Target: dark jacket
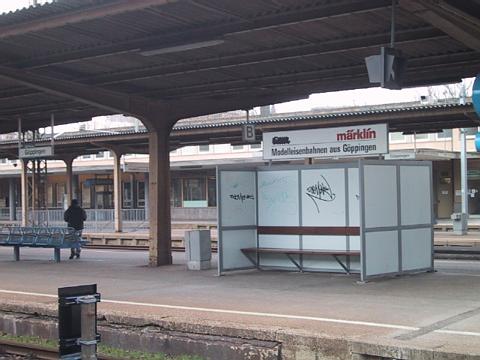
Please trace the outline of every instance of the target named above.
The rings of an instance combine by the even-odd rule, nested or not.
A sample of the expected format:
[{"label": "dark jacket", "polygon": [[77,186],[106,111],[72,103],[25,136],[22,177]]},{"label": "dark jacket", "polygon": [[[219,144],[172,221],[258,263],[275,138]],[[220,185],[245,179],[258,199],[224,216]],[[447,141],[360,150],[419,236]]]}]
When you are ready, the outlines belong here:
[{"label": "dark jacket", "polygon": [[65,211],[64,216],[64,220],[68,223],[68,227],[72,227],[76,230],[83,230],[84,226],[84,222],[86,219],[86,212],[79,206],[71,206]]}]

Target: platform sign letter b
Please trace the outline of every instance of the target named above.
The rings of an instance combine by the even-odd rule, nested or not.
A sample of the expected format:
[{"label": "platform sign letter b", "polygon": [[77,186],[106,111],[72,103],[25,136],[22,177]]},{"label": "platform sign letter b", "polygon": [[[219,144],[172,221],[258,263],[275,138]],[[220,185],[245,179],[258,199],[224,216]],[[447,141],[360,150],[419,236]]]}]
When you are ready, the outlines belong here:
[{"label": "platform sign letter b", "polygon": [[245,142],[255,142],[256,140],[255,129],[255,125],[251,124],[245,124],[244,126],[243,124],[242,139]]}]

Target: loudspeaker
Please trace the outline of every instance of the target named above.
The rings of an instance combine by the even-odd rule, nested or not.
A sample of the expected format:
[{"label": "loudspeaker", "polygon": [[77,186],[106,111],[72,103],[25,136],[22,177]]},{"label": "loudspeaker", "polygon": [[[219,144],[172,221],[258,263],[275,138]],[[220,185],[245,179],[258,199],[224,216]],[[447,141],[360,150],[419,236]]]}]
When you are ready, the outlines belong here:
[{"label": "loudspeaker", "polygon": [[402,57],[401,51],[393,48],[383,47],[382,46],[380,55],[374,55],[365,58],[370,83],[379,83],[382,88],[393,89],[401,89],[407,64],[406,58]]}]

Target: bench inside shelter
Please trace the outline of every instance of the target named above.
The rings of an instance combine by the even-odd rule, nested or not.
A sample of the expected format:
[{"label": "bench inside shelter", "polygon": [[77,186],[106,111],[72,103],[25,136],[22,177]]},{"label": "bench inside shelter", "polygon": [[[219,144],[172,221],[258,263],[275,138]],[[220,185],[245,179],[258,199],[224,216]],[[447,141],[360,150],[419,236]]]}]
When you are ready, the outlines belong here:
[{"label": "bench inside shelter", "polygon": [[[261,269],[260,257],[263,255],[283,255],[301,272],[305,271],[304,258],[307,257],[313,258],[317,257],[331,257],[340,267],[345,273],[350,274],[352,271],[350,266],[352,257],[360,258],[360,250],[342,250],[322,249],[320,244],[320,248],[316,249],[285,248],[271,247],[258,247],[242,248],[241,251],[257,269]],[[262,235],[291,235],[322,236],[326,235],[330,237],[341,236],[356,236],[360,235],[360,229],[357,227],[272,227],[264,226],[257,228],[257,234]]]},{"label": "bench inside shelter", "polygon": [[0,228],[0,246],[7,247],[13,247],[14,253],[14,261],[20,261],[20,247],[41,248],[50,248],[54,249],[54,258],[55,262],[60,262],[61,258],[61,249],[80,248],[86,243],[81,237],[79,232],[72,228],[58,227],[34,227],[4,226]]}]

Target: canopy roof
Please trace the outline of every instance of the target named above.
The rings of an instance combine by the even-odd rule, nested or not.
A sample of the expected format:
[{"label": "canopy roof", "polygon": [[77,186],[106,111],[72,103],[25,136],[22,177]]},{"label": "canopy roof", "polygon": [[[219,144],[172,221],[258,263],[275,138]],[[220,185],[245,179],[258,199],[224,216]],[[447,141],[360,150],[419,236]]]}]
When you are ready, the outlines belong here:
[{"label": "canopy roof", "polygon": [[[50,114],[54,112],[57,124],[82,121],[98,115],[122,113],[138,117],[149,126],[174,122],[178,119],[235,109],[241,109],[304,97],[317,92],[369,87],[364,57],[379,53],[379,48],[390,42],[391,0],[81,0],[58,0],[52,3],[0,15],[0,133],[17,129],[17,118],[21,116],[24,128],[36,128],[50,124]],[[400,0],[396,20],[396,45],[408,58],[407,86],[412,86],[452,82],[475,75],[480,69],[480,0],[449,1],[445,0]]]},{"label": "canopy roof", "polygon": [[[463,104],[446,103],[433,105],[399,104],[384,106],[363,107],[352,109],[333,109],[329,111],[316,111],[301,113],[279,114],[267,116],[252,116],[250,122],[256,125],[257,141],[260,142],[264,132],[318,128],[340,126],[350,126],[362,124],[370,124],[387,123],[391,132],[414,131],[418,133],[423,133],[428,131],[437,132],[450,127],[471,127],[478,126],[478,122],[473,120],[475,112],[471,103]],[[76,156],[95,153],[115,147],[124,153],[149,154],[149,139],[147,129],[131,127],[127,128],[96,130],[92,131],[84,130],[76,132],[55,134],[55,148],[56,158],[62,159],[66,154]],[[170,137],[170,146],[171,150],[190,145],[231,143],[232,144],[242,144],[242,128],[245,123],[245,118],[231,117],[230,118],[200,119],[201,118],[181,120],[174,127]],[[18,139],[0,142],[0,157],[17,158],[18,154]],[[35,142],[27,145],[45,146],[50,144],[51,138],[49,133]]]}]

